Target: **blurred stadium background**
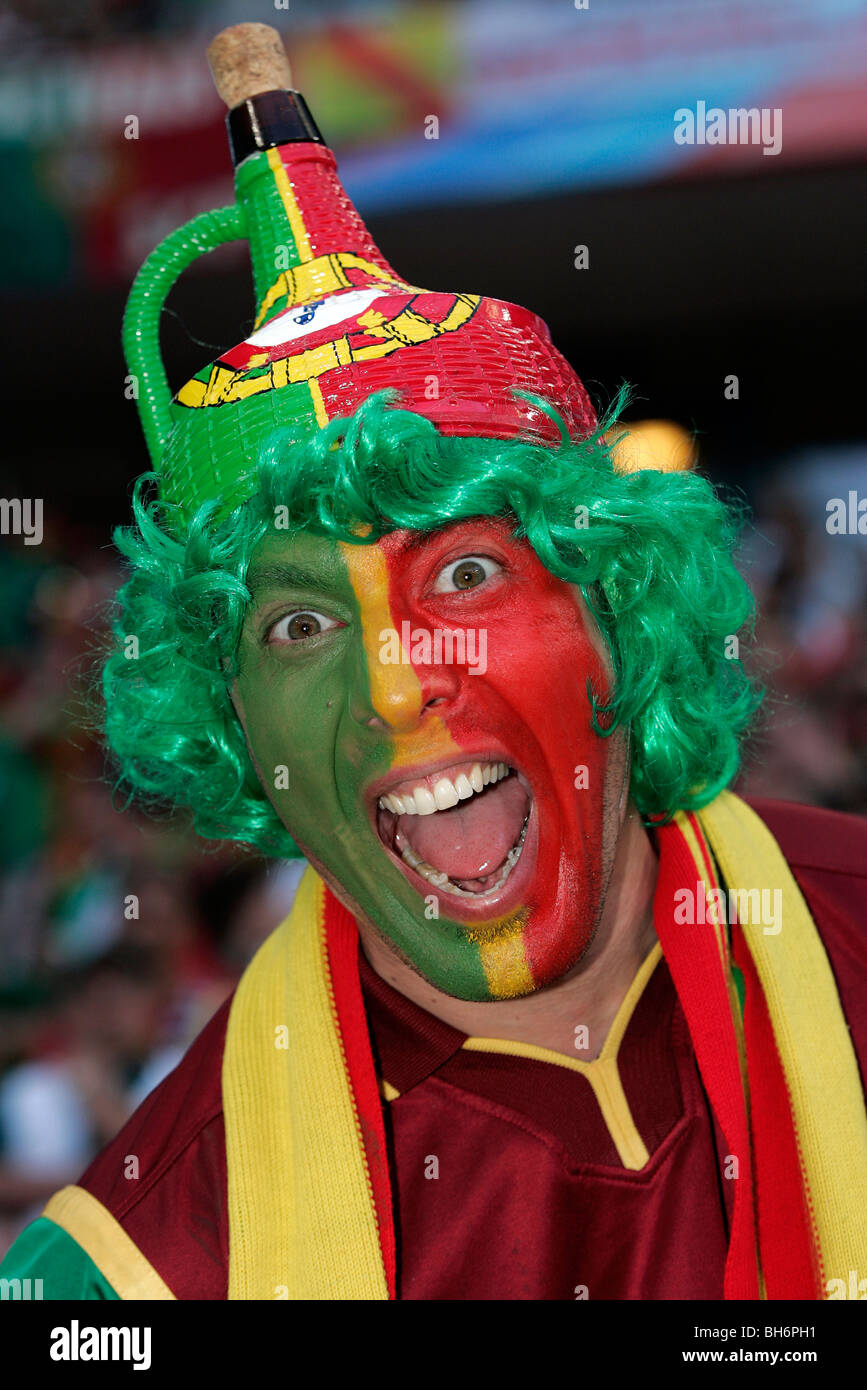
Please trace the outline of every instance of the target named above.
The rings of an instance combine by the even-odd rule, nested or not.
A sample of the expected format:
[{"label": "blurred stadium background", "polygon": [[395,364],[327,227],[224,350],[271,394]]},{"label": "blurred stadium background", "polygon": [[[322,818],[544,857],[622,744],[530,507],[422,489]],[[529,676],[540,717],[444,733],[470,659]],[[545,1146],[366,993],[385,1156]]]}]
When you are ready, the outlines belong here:
[{"label": "blurred stadium background", "polygon": [[[12,0],[0,21],[0,287],[3,295],[4,497],[43,497],[45,537],[38,547],[4,535],[0,565],[0,1251],[54,1188],[72,1180],[199,1030],[292,897],[298,866],[268,864],[233,847],[206,847],[183,826],[119,812],[74,692],[120,577],[109,534],[127,516],[131,481],[148,463],[133,403],[125,397],[119,321],[133,274],[156,241],[196,212],[232,200],[222,109],[205,64],[204,47],[222,26],[255,18],[284,30],[298,85],[338,157],[344,183],[392,263],[416,283],[495,294],[538,310],[600,405],[626,380],[636,389],[628,420],[670,420],[696,442],[698,467],[747,498],[754,512],[742,559],[759,599],[758,649],[771,696],[738,790],[857,811],[865,808],[866,540],[826,531],[828,499],[867,496],[862,380],[867,109],[863,77],[867,3],[857,0],[645,0],[425,3],[205,0]],[[162,339],[175,387],[250,329],[252,302],[244,255],[228,247],[189,270],[170,298]],[[782,108],[782,152],[768,157],[757,145],[676,146],[673,111],[696,104]],[[439,117],[439,140],[424,139],[426,116]],[[139,139],[123,137],[128,115],[139,118]],[[589,269],[575,269],[578,245],[589,248]],[[724,380],[737,375],[739,398],[726,399]]]}]

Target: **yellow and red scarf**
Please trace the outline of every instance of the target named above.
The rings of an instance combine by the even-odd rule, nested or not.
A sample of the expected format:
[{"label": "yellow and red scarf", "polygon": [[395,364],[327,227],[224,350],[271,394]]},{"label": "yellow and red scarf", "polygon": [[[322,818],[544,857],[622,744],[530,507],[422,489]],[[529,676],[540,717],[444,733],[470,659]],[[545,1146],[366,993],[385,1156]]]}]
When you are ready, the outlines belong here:
[{"label": "yellow and red scarf", "polygon": [[[803,897],[773,837],[756,814],[731,793],[722,793],[710,806],[658,830],[661,854],[654,910],[656,931],[688,1023],[704,1085],[737,1172],[725,1285],[726,1299],[823,1299],[827,1281],[867,1267],[867,1234],[860,1216],[867,1208],[867,1118],[854,1052],[828,959]],[[383,1114],[358,977],[357,932],[353,919],[312,870],[307,870],[290,917],[263,945],[239,985],[228,1023],[223,1069],[230,1240],[230,1299],[386,1299],[395,1297],[395,1244]],[[674,915],[675,892],[685,886],[710,894],[722,881],[729,894],[764,889],[782,894],[782,930],[770,936],[761,923],[731,923],[713,909],[705,926],[679,926]]]}]

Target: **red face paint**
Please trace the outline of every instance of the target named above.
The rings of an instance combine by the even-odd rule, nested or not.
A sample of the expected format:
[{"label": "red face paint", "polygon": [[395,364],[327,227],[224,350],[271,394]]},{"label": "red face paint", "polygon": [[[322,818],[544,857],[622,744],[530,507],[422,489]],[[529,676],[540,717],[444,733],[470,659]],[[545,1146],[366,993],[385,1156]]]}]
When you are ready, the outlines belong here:
[{"label": "red face paint", "polygon": [[[598,924],[603,886],[603,831],[611,744],[593,730],[588,685],[603,700],[609,686],[603,647],[574,588],[549,573],[527,542],[514,539],[506,522],[484,519],[457,524],[435,533],[392,532],[379,543],[387,562],[391,619],[422,690],[420,726],[431,716],[442,722],[458,752],[450,759],[498,758],[516,771],[517,781],[495,815],[478,815],[479,835],[464,835],[460,854],[447,844],[446,811],[429,819],[444,822],[434,830],[412,819],[413,829],[423,844],[434,844],[462,875],[470,873],[484,834],[506,841],[528,795],[529,816],[522,850],[493,913],[484,903],[439,891],[401,863],[402,870],[419,892],[437,894],[441,916],[463,924],[470,939],[478,942],[493,996],[525,992],[558,979],[580,958]],[[391,769],[374,787],[376,794],[434,768],[413,757],[414,736],[407,730],[394,748]],[[442,582],[453,585],[454,565],[467,556],[486,561],[484,579],[470,587],[441,591]],[[529,978],[523,987],[504,976],[520,974],[516,951]],[[509,779],[479,798],[504,797]],[[455,634],[464,633],[464,661],[449,659],[462,651]],[[511,955],[501,949],[504,935],[514,941]],[[470,568],[458,580],[479,575]]]}]

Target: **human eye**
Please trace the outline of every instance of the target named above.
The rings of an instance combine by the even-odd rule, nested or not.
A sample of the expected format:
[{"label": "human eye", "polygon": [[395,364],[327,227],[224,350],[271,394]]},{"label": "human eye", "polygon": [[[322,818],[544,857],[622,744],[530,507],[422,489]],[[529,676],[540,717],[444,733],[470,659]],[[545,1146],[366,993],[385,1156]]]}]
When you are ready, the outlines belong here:
[{"label": "human eye", "polygon": [[438,573],[432,589],[432,593],[455,593],[477,588],[502,570],[502,566],[488,556],[468,555],[448,562]]},{"label": "human eye", "polygon": [[279,644],[292,644],[305,641],[326,631],[342,627],[342,623],[316,610],[304,610],[298,609],[284,615],[268,628],[265,639],[268,643]]}]

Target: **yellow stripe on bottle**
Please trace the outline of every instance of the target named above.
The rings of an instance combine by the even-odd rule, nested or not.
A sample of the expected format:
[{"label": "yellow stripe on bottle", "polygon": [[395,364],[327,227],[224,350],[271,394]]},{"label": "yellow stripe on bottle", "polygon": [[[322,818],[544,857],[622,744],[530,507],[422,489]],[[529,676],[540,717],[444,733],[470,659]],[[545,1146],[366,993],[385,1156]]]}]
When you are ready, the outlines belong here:
[{"label": "yellow stripe on bottle", "polygon": [[321,389],[318,382],[315,378],[311,378],[308,384],[311,397],[317,421],[320,427],[323,428],[329,423],[329,418],[327,414]]},{"label": "yellow stripe on bottle", "polygon": [[267,153],[268,162],[274,176],[275,184],[280,195],[300,260],[307,261],[312,260],[313,254],[300,209],[285,168],[282,162],[277,148],[272,148]]}]

